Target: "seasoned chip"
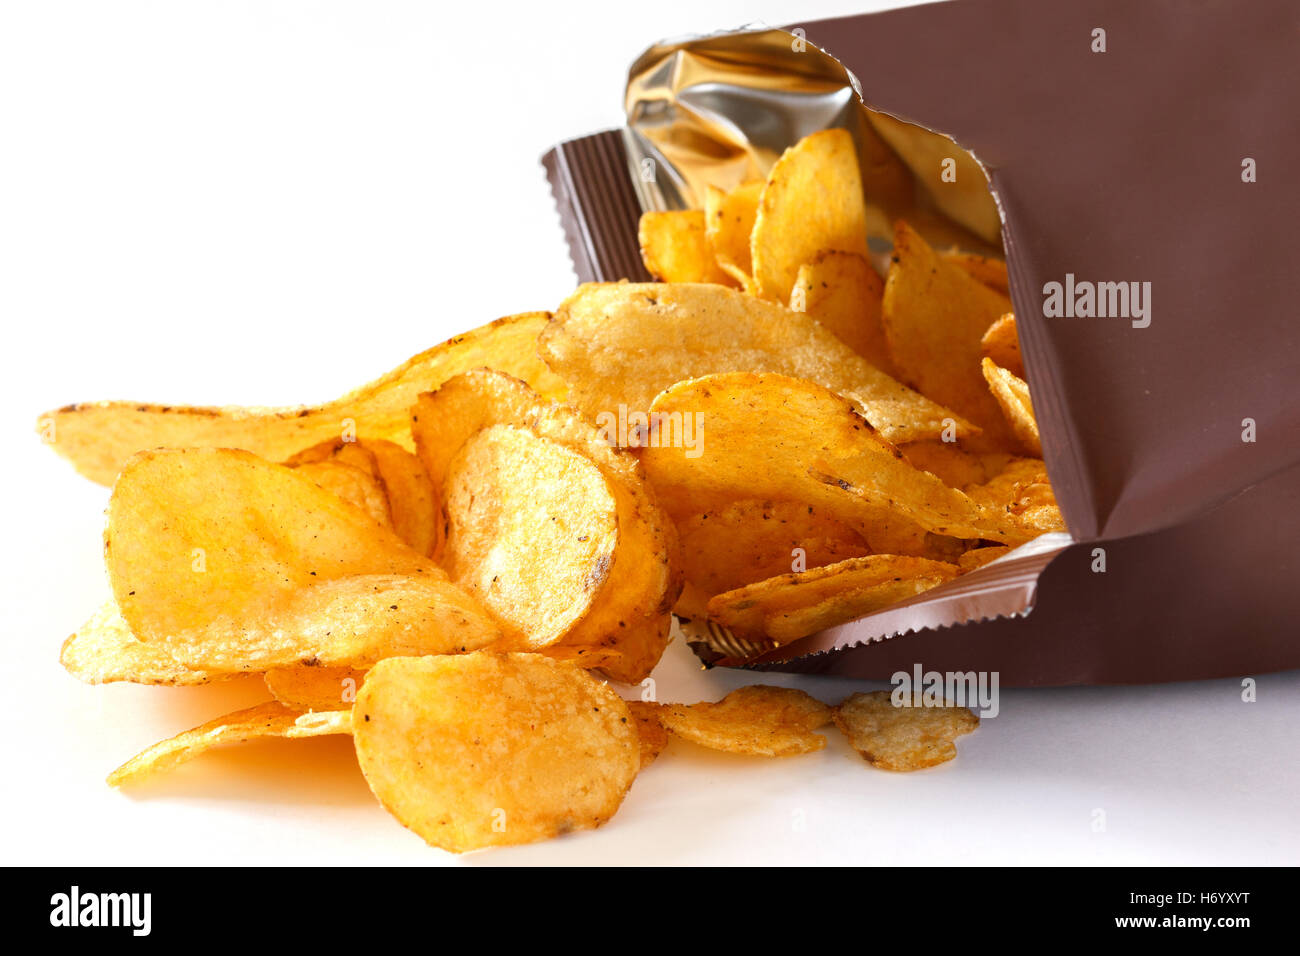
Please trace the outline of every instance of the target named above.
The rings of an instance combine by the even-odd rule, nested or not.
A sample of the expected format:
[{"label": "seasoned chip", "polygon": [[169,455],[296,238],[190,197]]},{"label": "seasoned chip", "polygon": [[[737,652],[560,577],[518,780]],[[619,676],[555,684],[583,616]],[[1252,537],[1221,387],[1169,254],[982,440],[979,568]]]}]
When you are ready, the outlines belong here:
[{"label": "seasoned chip", "polygon": [[340,438],[347,431],[363,438],[388,439],[410,448],[410,408],[418,394],[430,390],[461,371],[483,366],[500,369],[533,385],[540,392],[553,397],[563,393],[563,384],[545,367],[537,353],[537,337],[550,315],[539,312],[506,317],[459,336],[416,356],[374,382],[321,406],[277,409],[234,407],[221,408],[153,405],[128,402],[104,402],[68,406],[40,417],[43,424],[54,437],[53,447],[87,477],[102,484],[111,484],[127,460],[138,451],[163,447],[214,447],[246,449],[272,461],[281,461],[311,445]]},{"label": "seasoned chip", "polygon": [[658,718],[663,706],[656,703],[632,700],[625,701],[636,726],[640,747],[640,769],[643,770],[653,762],[668,743],[669,733]]},{"label": "seasoned chip", "polygon": [[306,662],[364,667],[383,657],[405,653],[449,653],[483,646],[499,638],[501,632],[472,598],[447,580],[445,574],[368,517],[289,469],[236,450],[190,449],[141,452],[124,469],[110,500],[105,538],[106,562],[116,601],[133,634],[193,668],[222,673],[253,671]]},{"label": "seasoned chip", "polygon": [[764,183],[756,182],[740,186],[728,193],[711,185],[707,189],[705,210],[707,238],[720,268],[735,279],[744,290],[753,291],[751,247],[751,236]]},{"label": "seasoned chip", "polygon": [[256,738],[281,737],[294,738],[351,733],[351,711],[308,715],[306,722],[297,722],[304,716],[302,711],[286,707],[277,702],[268,702],[220,717],[154,745],[132,758],[110,774],[106,782],[115,787],[138,783],[151,776],[171,769],[213,748],[230,743],[237,743]]},{"label": "seasoned chip", "polygon": [[905,459],[915,467],[934,474],[951,487],[960,488],[985,482],[998,473],[1014,456],[1008,453],[985,453],[979,454],[968,451],[955,442],[924,441],[909,444],[899,447]]},{"label": "seasoned chip", "polygon": [[1066,531],[1065,525],[1049,481],[1045,464],[1041,459],[1017,458],[1011,460],[998,474],[983,484],[968,486],[965,490],[969,497],[980,504],[990,516],[997,517],[1013,539],[1027,540],[1042,533]]},{"label": "seasoned chip", "polygon": [[267,687],[275,699],[286,706],[309,711],[331,711],[352,706],[365,675],[366,671],[347,667],[299,666],[269,669],[264,676]]},{"label": "seasoned chip", "polygon": [[805,312],[834,334],[855,352],[882,370],[891,371],[892,365],[882,323],[883,280],[863,256],[848,252],[824,251],[799,268],[790,303],[791,310]]},{"label": "seasoned chip", "polygon": [[872,765],[885,770],[910,771],[927,768],[953,759],[956,755],[955,738],[973,731],[979,726],[979,717],[968,709],[945,703],[941,705],[926,705],[913,701],[896,706],[889,691],[853,694],[834,709],[834,721],[853,747]]},{"label": "seasoned chip", "polygon": [[800,690],[763,685],[754,685],[737,689],[715,703],[704,702],[690,705],[667,704],[657,711],[661,723],[674,735],[712,749],[741,754],[774,757],[790,756],[820,750],[825,746],[826,738],[814,731],[831,721],[831,708]]},{"label": "seasoned chip", "polygon": [[1034,414],[1028,384],[1013,373],[996,365],[991,359],[985,357],[982,361],[982,370],[989,387],[1005,414],[1017,438],[1032,454],[1041,456],[1042,450],[1038,428]]},{"label": "seasoned chip", "polygon": [[983,284],[1005,296],[1009,294],[1009,285],[1006,263],[1001,260],[978,254],[953,250],[944,254],[947,259],[960,267]]},{"label": "seasoned chip", "polygon": [[771,169],[759,205],[751,240],[753,272],[759,295],[777,302],[788,302],[800,267],[824,250],[844,251],[867,257],[867,230],[865,205],[857,155],[850,132],[834,129],[810,134],[786,150]]},{"label": "seasoned chip", "polygon": [[654,399],[652,415],[700,416],[704,443],[700,454],[693,457],[685,449],[652,442],[640,455],[653,486],[665,498],[688,498],[693,494],[767,497],[805,502],[822,507],[828,516],[846,523],[905,520],[938,535],[1006,542],[1016,537],[996,516],[990,516],[962,492],[945,485],[938,477],[910,466],[893,446],[879,437],[844,398],[815,384],[779,375],[733,373],[680,382]]},{"label": "seasoned chip", "polygon": [[971,549],[960,556],[958,560],[958,565],[962,572],[968,572],[979,568],[1000,558],[1009,553],[1011,549],[1006,546],[994,545]]},{"label": "seasoned chip", "polygon": [[[724,372],[770,372],[808,379],[847,396],[860,407],[861,413],[891,442],[973,434],[970,424],[955,413],[910,390],[869,363],[813,319],[779,305],[715,285],[619,284],[584,284],[561,305],[540,340],[541,353],[550,366],[569,383],[572,397],[588,418],[644,415],[657,393],[685,379]],[[980,378],[981,391],[997,410]]]},{"label": "seasoned chip", "polygon": [[1020,348],[1016,321],[1013,313],[1006,313],[990,325],[981,340],[982,355],[1021,378],[1025,378],[1023,359]]},{"label": "seasoned chip", "polygon": [[642,258],[649,273],[664,282],[696,282],[730,284],[734,281],[720,267],[706,233],[704,212],[697,210],[679,211],[648,211],[642,214],[638,232]]},{"label": "seasoned chip", "polygon": [[[635,683],[645,677],[657,662],[670,637],[670,610],[681,587],[677,540],[673,526],[660,507],[637,459],[628,451],[612,447],[600,431],[567,406],[542,401],[523,384],[500,373],[482,370],[456,377],[431,395],[422,396],[416,410],[415,437],[434,484],[444,487],[445,506],[452,504],[452,474],[464,464],[458,457],[473,438],[491,428],[506,426],[531,432],[538,441],[578,455],[597,469],[604,482],[596,499],[575,486],[543,485],[538,492],[556,500],[556,512],[571,512],[565,523],[572,523],[579,511],[592,509],[599,500],[613,501],[618,531],[606,565],[581,574],[584,586],[590,573],[601,572],[600,593],[583,600],[585,612],[574,617],[569,628],[551,638],[537,637],[537,618],[521,603],[513,613],[525,617],[531,636],[523,646],[590,667],[601,667],[618,680]],[[523,523],[516,541],[524,567],[534,567],[538,589],[534,599],[557,603],[551,592],[558,567],[539,556],[533,535],[540,532]],[[537,475],[523,482],[517,475],[502,474],[499,480],[513,482],[518,514],[528,507],[529,482],[538,483]],[[587,545],[597,540],[590,530],[577,532],[567,546]],[[448,553],[473,543],[460,534],[448,537]],[[468,569],[471,565],[449,560],[449,566]],[[466,502],[463,492],[457,500],[462,507]]]},{"label": "seasoned chip", "polygon": [[797,573],[789,573],[714,596],[708,603],[708,615],[741,637],[756,638],[767,637],[784,643],[854,619],[903,601],[955,577],[959,570],[956,565],[914,557],[891,555],[868,555]]},{"label": "seasoned chip", "polygon": [[437,505],[437,492],[419,457],[396,443],[383,440],[367,440],[364,447],[374,456],[391,510],[393,531],[412,549],[423,555],[435,555],[440,543],[442,526]]},{"label": "seasoned chip", "polygon": [[677,521],[682,547],[682,565],[686,584],[675,611],[688,617],[705,616],[707,601],[711,596],[792,571],[796,563],[810,569],[870,552],[863,536],[842,522],[829,517],[815,506],[789,501],[740,500]]},{"label": "seasoned chip", "polygon": [[1012,308],[1008,299],[972,278],[965,270],[938,254],[905,222],[896,224],[894,251],[883,298],[883,322],[891,353],[901,379],[932,400],[940,402],[983,429],[984,434],[969,440],[972,450],[1008,450],[1015,439],[980,374],[981,340],[989,325]]},{"label": "seasoned chip", "polygon": [[66,640],[61,650],[60,661],[67,671],[79,680],[93,684],[125,681],[142,684],[179,685],[199,685],[227,676],[189,667],[175,659],[165,648],[138,640],[123,619],[115,602],[111,600],[103,605],[78,631]]},{"label": "seasoned chip", "polygon": [[616,812],[640,767],[639,733],[625,703],[608,687],[574,666],[537,655],[477,653],[455,656],[386,659],[369,672],[355,706],[354,735],[360,767],[377,799],[402,823],[431,844],[456,853],[488,846],[527,843],[603,824]]}]

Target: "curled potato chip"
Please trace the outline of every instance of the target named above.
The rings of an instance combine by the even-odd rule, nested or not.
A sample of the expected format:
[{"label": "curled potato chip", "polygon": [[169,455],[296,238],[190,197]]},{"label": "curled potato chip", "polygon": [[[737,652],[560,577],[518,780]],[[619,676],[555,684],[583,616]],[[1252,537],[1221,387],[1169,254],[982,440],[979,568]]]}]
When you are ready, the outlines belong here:
[{"label": "curled potato chip", "polygon": [[639,767],[642,771],[655,760],[667,744],[669,735],[659,718],[661,705],[651,702],[633,701],[625,701],[636,726],[640,748],[640,758]]},{"label": "curled potato chip", "polygon": [[973,731],[979,726],[979,717],[967,708],[949,704],[935,705],[912,704],[896,707],[890,691],[853,694],[834,709],[834,722],[868,763],[885,770],[908,771],[923,769],[952,760],[956,755],[955,738]]},{"label": "curled potato chip", "polygon": [[715,285],[619,284],[584,284],[561,305],[539,341],[544,360],[570,385],[572,399],[592,421],[599,416],[644,415],[657,393],[685,379],[724,372],[772,372],[810,380],[845,395],[860,406],[863,415],[890,441],[908,441],[974,433],[972,426],[955,413],[910,390],[860,356],[812,318],[779,305]]},{"label": "curled potato chip", "polygon": [[999,472],[1014,456],[1008,453],[987,453],[979,454],[968,451],[955,442],[926,441],[906,444],[900,448],[905,459],[915,467],[934,474],[951,487],[963,488],[968,485],[983,483]]},{"label": "curled potato chip", "polygon": [[693,704],[664,704],[657,712],[660,722],[674,735],[712,749],[739,754],[773,757],[791,756],[821,750],[827,739],[814,731],[831,721],[831,708],[800,690],[763,685],[753,685],[734,690],[719,701]]},{"label": "curled potato chip", "polygon": [[1045,463],[1040,459],[1021,458],[1010,461],[996,476],[983,484],[971,486],[965,489],[969,496],[980,503],[991,513],[1000,514],[1006,527],[1018,529],[1016,533],[1022,536],[1035,536],[1042,533],[1065,531],[1066,527],[1048,478]]},{"label": "curled potato chip", "polygon": [[1006,313],[990,325],[981,340],[982,355],[1021,378],[1025,378],[1023,359],[1020,348],[1016,321],[1013,313]]},{"label": "curled potato chip", "polygon": [[300,666],[272,668],[264,674],[265,682],[273,697],[283,705],[307,711],[331,711],[352,706],[359,688],[365,677],[365,671],[348,667]]},{"label": "curled potato chip", "polygon": [[[453,378],[436,392],[420,397],[413,429],[420,452],[435,485],[441,486],[449,530],[444,560],[457,580],[474,581],[489,607],[501,606],[498,613],[510,616],[517,649],[531,649],[604,670],[620,681],[639,682],[661,657],[670,635],[670,611],[681,587],[676,533],[646,480],[642,466],[629,451],[612,447],[597,429],[567,406],[543,401],[525,385],[501,373],[481,370]],[[555,451],[572,468],[588,476],[590,491],[508,473],[493,464],[479,485],[467,484],[463,449],[480,433],[503,426],[524,430],[546,446],[567,450],[597,469],[599,477]],[[592,551],[595,560],[584,567],[542,555],[539,538],[555,534],[601,502],[607,510],[612,500],[617,534],[604,536],[613,550]],[[484,506],[472,512],[469,504],[499,484],[497,517],[524,516],[543,498],[551,502],[558,521],[543,517],[544,528],[516,518],[518,534],[511,538],[471,533],[483,528]],[[594,546],[600,541],[592,526],[558,543],[569,549]],[[555,626],[543,633],[535,607],[556,604]],[[513,606],[506,603],[505,581],[514,581]],[[489,544],[495,557],[491,564],[478,559]],[[561,570],[572,570],[566,590]]]},{"label": "curled potato chip", "polygon": [[853,620],[907,599],[957,576],[959,569],[957,565],[915,557],[891,555],[867,555],[796,573],[789,573],[714,596],[708,603],[708,615],[742,638],[768,637],[779,642],[787,642]]},{"label": "curled potato chip", "polygon": [[616,812],[641,766],[638,733],[626,704],[608,687],[572,665],[531,654],[477,653],[455,656],[386,659],[370,670],[354,708],[354,736],[360,768],[376,797],[403,824],[433,845],[457,853],[488,846],[528,843],[603,824]]},{"label": "curled potato chip", "polygon": [[869,547],[861,534],[813,506],[791,501],[740,499],[721,507],[677,521],[682,547],[682,564],[686,585],[676,607],[677,613],[690,617],[705,616],[710,596],[790,572],[797,561],[808,569],[869,553]]},{"label": "curled potato chip", "polygon": [[268,702],[223,716],[153,745],[128,761],[111,773],[107,779],[110,786],[119,787],[140,782],[149,777],[169,770],[223,744],[242,742],[253,738],[282,737],[294,738],[351,733],[351,711],[309,715],[305,722],[299,723],[304,713],[275,702]]},{"label": "curled potato chip", "polygon": [[404,653],[449,653],[484,646],[500,637],[500,630],[470,596],[448,581],[445,574],[368,517],[289,469],[233,449],[184,449],[140,453],[124,468],[110,500],[105,538],[106,563],[118,606],[132,633],[190,667],[215,672],[257,671],[304,662],[364,667],[385,656]]},{"label": "curled potato chip", "polygon": [[991,359],[985,357],[982,361],[982,371],[992,393],[1001,407],[1017,438],[1032,454],[1041,456],[1042,452],[1038,426],[1034,414],[1028,384],[1013,373],[996,365]]},{"label": "curled potato chip", "polygon": [[419,457],[396,443],[383,440],[369,440],[364,444],[375,458],[380,478],[385,489],[392,516],[392,526],[398,537],[414,550],[423,555],[434,555],[439,547],[442,526],[437,508],[437,492]]},{"label": "curled potato chip", "polygon": [[142,684],[179,685],[199,685],[225,676],[190,667],[176,660],[165,648],[138,640],[123,619],[116,603],[111,600],[103,605],[78,631],[66,640],[61,650],[60,661],[67,671],[79,680],[93,684],[125,681]]},{"label": "curled potato chip", "polygon": [[979,254],[953,250],[944,254],[947,259],[960,267],[983,284],[1005,296],[1009,294],[1009,284],[1006,263],[1002,260]]},{"label": "curled potato chip", "polygon": [[786,150],[771,169],[758,207],[751,242],[753,273],[759,295],[778,302],[788,302],[800,267],[823,250],[837,250],[867,256],[867,222],[859,164],[851,134],[844,130],[834,129],[813,133]]},{"label": "curled potato chip", "polygon": [[980,374],[981,341],[990,324],[1011,309],[1010,300],[973,279],[965,270],[935,252],[910,226],[901,221],[896,225],[894,249],[883,299],[883,322],[893,361],[901,379],[932,400],[943,404],[981,428],[985,434],[971,438],[969,447],[977,451],[1008,450],[1015,438]]},{"label": "curled potato chip", "polygon": [[793,311],[805,312],[834,334],[854,351],[882,370],[891,371],[892,365],[882,323],[883,280],[863,256],[853,253],[823,250],[799,269],[789,304]]},{"label": "curled potato chip", "polygon": [[764,183],[756,182],[742,185],[727,193],[710,184],[706,193],[705,213],[707,238],[720,268],[738,282],[741,288],[753,292],[751,248],[751,236]]},{"label": "curled potato chip", "polygon": [[648,272],[663,282],[695,282],[731,284],[733,280],[720,267],[715,257],[706,232],[704,212],[697,210],[678,211],[647,211],[641,215],[638,232],[642,258]]},{"label": "curled potato chip", "polygon": [[933,534],[957,538],[985,538],[1003,544],[1016,534],[960,491],[949,487],[935,476],[910,466],[895,447],[880,438],[844,398],[814,383],[771,374],[730,373],[681,382],[657,396],[652,406],[652,415],[700,416],[703,441],[700,453],[693,457],[684,449],[653,441],[640,454],[654,488],[665,496],[716,495],[772,497],[821,505],[829,516],[846,523],[897,520],[898,515]]},{"label": "curled potato chip", "polygon": [[373,454],[355,443],[339,442],[322,443],[288,459],[285,464],[324,489],[364,512],[382,526],[391,530],[393,526],[392,514],[386,490],[379,476],[377,463]]},{"label": "curled potato chip", "polygon": [[409,410],[419,393],[430,390],[461,371],[482,366],[498,368],[530,383],[542,394],[561,395],[565,387],[537,355],[537,336],[550,316],[538,311],[500,319],[427,350],[375,381],[332,402],[313,407],[285,408],[167,406],[126,402],[107,402],[72,405],[41,416],[43,434],[53,435],[53,449],[69,460],[80,473],[102,484],[111,484],[127,460],[136,452],[162,447],[216,447],[245,449],[275,462],[317,443],[336,440],[346,431],[364,438],[388,439],[410,448]]},{"label": "curled potato chip", "polygon": [[1010,552],[1010,547],[999,545],[994,545],[971,549],[958,557],[958,565],[963,573],[977,569],[1002,557]]}]

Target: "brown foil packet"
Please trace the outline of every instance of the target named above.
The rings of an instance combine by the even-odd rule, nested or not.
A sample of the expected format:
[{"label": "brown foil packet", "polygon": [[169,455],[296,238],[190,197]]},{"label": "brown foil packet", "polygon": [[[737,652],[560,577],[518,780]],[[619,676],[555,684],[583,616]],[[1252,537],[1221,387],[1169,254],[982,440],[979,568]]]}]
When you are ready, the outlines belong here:
[{"label": "brown foil packet", "polygon": [[[964,0],[773,30],[743,31],[651,47],[631,68],[627,97],[628,127],[563,143],[543,157],[580,281],[647,278],[637,250],[636,223],[642,209],[694,207],[705,183],[728,187],[763,174],[783,149],[815,129],[846,127],[857,142],[876,240],[896,215],[910,219],[930,240],[984,252],[1002,242],[1049,473],[1071,535],[1047,535],[999,561],[897,606],[778,648],[740,642],[706,622],[683,622],[687,638],[705,663],[884,679],[898,670],[998,671],[1005,686],[1183,680],[1300,667],[1295,541],[1300,533],[1300,273],[1294,265],[1300,194],[1286,162],[1300,152],[1292,95],[1300,86],[1296,8],[1283,0],[1230,8],[1165,0],[1047,4],[1030,0]],[[1132,301],[1114,317],[1049,316],[1053,281],[1069,313],[1083,284],[1134,283]],[[946,195],[927,178],[931,159],[943,152],[986,174],[992,197]]]}]

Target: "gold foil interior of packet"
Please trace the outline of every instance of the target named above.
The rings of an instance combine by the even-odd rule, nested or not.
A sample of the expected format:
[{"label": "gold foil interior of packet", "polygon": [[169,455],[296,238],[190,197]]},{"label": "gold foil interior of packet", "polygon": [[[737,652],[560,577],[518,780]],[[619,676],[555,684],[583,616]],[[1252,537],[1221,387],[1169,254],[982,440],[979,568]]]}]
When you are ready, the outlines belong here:
[{"label": "gold foil interior of packet", "polygon": [[812,41],[781,30],[764,28],[659,44],[646,51],[631,68],[624,102],[629,127],[625,140],[632,180],[644,210],[702,208],[708,185],[730,190],[743,183],[763,179],[782,152],[810,133],[829,128],[844,128],[855,137],[867,207],[870,246],[883,272],[895,218],[905,218],[932,245],[1001,257],[1000,217],[982,165],[947,136],[868,107],[871,90]]}]

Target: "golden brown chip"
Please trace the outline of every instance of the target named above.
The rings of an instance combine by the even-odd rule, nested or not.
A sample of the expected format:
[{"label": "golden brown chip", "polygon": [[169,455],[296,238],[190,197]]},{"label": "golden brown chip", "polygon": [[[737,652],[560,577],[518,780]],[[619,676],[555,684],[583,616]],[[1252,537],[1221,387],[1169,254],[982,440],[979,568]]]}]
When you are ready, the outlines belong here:
[{"label": "golden brown chip", "polygon": [[329,711],[351,707],[365,676],[366,671],[347,667],[299,666],[269,669],[263,676],[268,689],[277,701],[292,708],[311,711]]},{"label": "golden brown chip", "polygon": [[[681,587],[677,540],[672,524],[660,508],[638,461],[629,451],[612,447],[599,430],[566,406],[542,401],[524,385],[502,374],[483,370],[455,377],[436,392],[420,398],[413,432],[434,484],[444,487],[444,502],[451,503],[453,470],[462,468],[461,451],[477,435],[493,427],[506,426],[525,430],[544,442],[580,456],[599,470],[604,485],[595,499],[578,489],[549,484],[541,489],[557,502],[557,513],[593,508],[598,500],[613,499],[618,531],[603,574],[600,592],[582,600],[585,612],[574,615],[569,628],[544,645],[538,637],[537,619],[521,601],[513,614],[529,618],[517,632],[535,633],[520,649],[545,649],[546,653],[589,667],[601,667],[618,680],[636,683],[649,673],[661,655],[670,637],[670,610]],[[537,600],[553,589],[557,569],[538,557],[532,535],[543,533],[524,523],[514,541],[519,560],[501,564],[534,569]],[[503,473],[500,480],[513,482],[515,506],[510,509],[524,516],[531,483]],[[472,541],[460,533],[448,537],[447,552],[468,547]],[[598,540],[589,530],[575,534],[567,546],[590,545]],[[475,565],[446,559],[455,576]],[[471,488],[462,482],[458,508],[463,511]],[[493,548],[499,556],[508,553],[505,544]]]},{"label": "golden brown chip", "polygon": [[457,853],[487,846],[528,843],[603,824],[616,812],[641,765],[638,732],[626,704],[608,687],[572,665],[529,654],[500,655],[480,652],[458,656],[386,659],[370,670],[355,706],[354,735],[360,767],[377,799],[402,823],[431,844]]},{"label": "golden brown chip", "polygon": [[968,446],[975,451],[1008,450],[1015,439],[980,374],[981,340],[989,325],[1012,308],[1008,299],[972,278],[967,272],[937,253],[905,222],[896,224],[894,251],[883,298],[883,321],[893,361],[902,379],[927,397],[950,408],[985,431],[971,440]]},{"label": "golden brown chip", "polygon": [[375,459],[391,510],[393,531],[412,549],[423,555],[436,554],[441,538],[441,524],[437,503],[438,494],[419,457],[396,443],[382,440],[368,440],[365,445]]},{"label": "golden brown chip", "polygon": [[539,342],[543,357],[570,385],[572,398],[588,418],[643,416],[658,393],[685,379],[726,372],[771,372],[811,380],[849,397],[884,438],[895,442],[971,434],[972,426],[953,411],[933,403],[870,364],[811,317],[733,290],[709,285],[619,284],[584,284],[561,305]]},{"label": "golden brown chip", "polygon": [[983,484],[968,486],[965,490],[968,496],[979,503],[989,515],[997,518],[1013,539],[1027,540],[1045,532],[1058,532],[1067,530],[1049,481],[1045,464],[1041,459],[1017,458],[1011,460],[998,474]]},{"label": "golden brown chip", "polygon": [[640,769],[643,770],[652,763],[667,745],[669,734],[658,717],[663,707],[657,703],[632,700],[625,701],[636,726],[640,748]]},{"label": "golden brown chip", "polygon": [[820,506],[828,516],[848,524],[906,520],[937,535],[1005,543],[1016,536],[997,516],[991,516],[963,493],[944,484],[938,477],[910,466],[893,446],[879,437],[845,398],[815,384],[779,375],[734,373],[681,382],[656,397],[651,413],[700,417],[703,441],[699,456],[691,457],[686,449],[653,444],[640,454],[653,487],[665,499],[688,499],[693,494],[794,500]]},{"label": "golden brown chip", "polygon": [[903,601],[957,576],[957,565],[922,558],[892,555],[867,555],[798,573],[789,573],[714,596],[708,603],[708,615],[742,638],[768,637],[779,642],[786,642],[853,620]]},{"label": "golden brown chip", "polygon": [[456,337],[417,356],[368,385],[324,405],[298,408],[202,407],[107,402],[72,405],[41,416],[43,432],[53,436],[53,447],[87,477],[102,484],[111,484],[127,460],[138,451],[164,447],[215,447],[244,449],[278,462],[309,446],[349,435],[390,440],[411,448],[409,410],[419,393],[433,389],[455,374],[474,367],[494,367],[526,381],[547,396],[562,396],[565,387],[537,355],[537,337],[550,315],[536,312],[507,317]]},{"label": "golden brown chip", "polygon": [[741,498],[717,509],[679,519],[678,530],[682,545],[682,565],[686,584],[675,611],[689,617],[705,616],[708,599],[717,594],[793,571],[796,566],[811,568],[870,553],[864,536],[814,506],[790,501],[766,501]]},{"label": "golden brown chip", "polygon": [[1010,453],[987,453],[979,454],[968,451],[955,442],[924,441],[909,444],[899,447],[905,459],[915,467],[934,474],[951,487],[960,488],[985,482],[998,473],[1013,457]]},{"label": "golden brown chip", "polygon": [[982,355],[1021,378],[1025,378],[1023,360],[1018,339],[1017,325],[1014,314],[1008,312],[991,324],[981,340]]},{"label": "golden brown chip", "polygon": [[289,469],[236,450],[191,449],[144,452],[132,459],[117,482],[109,505],[104,547],[110,580],[124,620],[140,640],[156,645],[189,667],[223,673],[254,671],[306,662],[364,667],[383,657],[406,653],[448,653],[485,646],[502,633],[473,599],[447,580],[443,572],[363,514]]},{"label": "golden brown chip", "polygon": [[754,685],[737,689],[715,703],[704,702],[690,705],[665,704],[657,712],[661,723],[674,735],[712,749],[739,754],[773,757],[791,756],[821,750],[827,739],[814,731],[831,721],[831,708],[800,690],[763,685]]},{"label": "golden brown chip", "polygon": [[741,287],[752,292],[751,236],[764,183],[756,182],[737,187],[728,193],[711,185],[707,189],[705,210],[707,238],[720,268],[738,282]]},{"label": "golden brown chip", "polygon": [[1006,546],[994,545],[971,549],[962,554],[958,560],[958,565],[963,573],[977,569],[1000,558],[1009,553],[1011,549]]},{"label": "golden brown chip", "polygon": [[853,694],[834,709],[834,721],[853,747],[872,765],[885,770],[912,771],[934,766],[953,759],[956,755],[955,738],[973,731],[979,726],[979,717],[967,708],[945,703],[941,706],[907,704],[896,707],[890,691]]},{"label": "golden brown chip", "polygon": [[759,295],[777,302],[788,302],[800,267],[824,250],[845,251],[867,258],[867,230],[865,205],[858,160],[851,133],[835,128],[811,134],[786,150],[773,166],[761,196],[751,239],[753,273]]},{"label": "golden brown chip", "polygon": [[1042,450],[1038,428],[1034,414],[1028,383],[1009,371],[998,366],[989,358],[983,358],[982,371],[992,393],[1001,407],[1017,438],[1032,454],[1042,456]]},{"label": "golden brown chip", "polygon": [[790,302],[791,310],[805,312],[833,333],[855,352],[882,370],[891,371],[892,365],[882,323],[883,280],[863,256],[847,252],[823,251],[799,269]]},{"label": "golden brown chip", "polygon": [[286,707],[277,702],[268,702],[220,717],[154,745],[132,758],[110,774],[106,782],[115,787],[138,783],[147,778],[175,767],[213,748],[230,743],[237,743],[256,738],[277,737],[294,738],[351,733],[351,712],[346,710],[327,714],[306,715],[307,719],[299,724],[304,715],[302,711]]},{"label": "golden brown chip", "polygon": [[1006,263],[1002,260],[974,253],[952,250],[944,254],[947,259],[960,267],[983,284],[1005,296],[1009,294],[1009,284]]},{"label": "golden brown chip", "polygon": [[705,214],[699,210],[678,211],[648,211],[642,214],[638,231],[642,258],[648,272],[659,280],[666,282],[695,282],[732,284],[733,280],[719,266],[706,233]]},{"label": "golden brown chip", "polygon": [[178,661],[163,647],[138,640],[123,619],[115,602],[111,600],[103,605],[78,631],[66,640],[61,650],[60,661],[67,671],[79,680],[93,684],[125,681],[142,684],[179,685],[199,685],[227,676],[190,667]]}]

